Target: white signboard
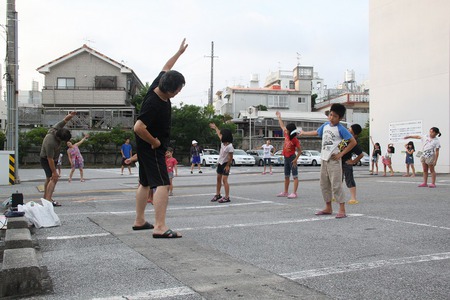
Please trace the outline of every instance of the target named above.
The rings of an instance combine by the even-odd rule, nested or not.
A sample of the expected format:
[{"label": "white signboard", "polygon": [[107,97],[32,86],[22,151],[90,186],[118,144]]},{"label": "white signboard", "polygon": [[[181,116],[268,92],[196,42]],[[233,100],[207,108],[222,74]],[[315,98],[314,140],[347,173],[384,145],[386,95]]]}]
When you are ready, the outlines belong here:
[{"label": "white signboard", "polygon": [[390,123],[389,126],[389,142],[392,143],[402,142],[404,141],[404,137],[410,135],[422,135],[422,120],[418,120],[414,121],[398,122]]}]

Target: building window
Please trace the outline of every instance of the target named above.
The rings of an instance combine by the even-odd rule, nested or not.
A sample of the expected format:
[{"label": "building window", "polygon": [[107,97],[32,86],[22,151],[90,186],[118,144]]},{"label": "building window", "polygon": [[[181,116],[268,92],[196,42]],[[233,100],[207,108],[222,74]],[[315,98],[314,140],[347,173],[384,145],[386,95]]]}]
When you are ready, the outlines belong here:
[{"label": "building window", "polygon": [[75,87],[75,78],[58,78],[57,81],[57,89],[74,89]]},{"label": "building window", "polygon": [[117,87],[117,77],[115,76],[95,76],[95,88],[98,89],[116,89]]},{"label": "building window", "polygon": [[306,103],[306,97],[298,97],[298,102],[299,104],[303,104]]},{"label": "building window", "polygon": [[268,107],[273,108],[289,108],[287,96],[285,95],[269,95],[268,100]]},{"label": "building window", "polygon": [[295,89],[295,82],[292,80],[290,80],[289,83],[289,89]]}]

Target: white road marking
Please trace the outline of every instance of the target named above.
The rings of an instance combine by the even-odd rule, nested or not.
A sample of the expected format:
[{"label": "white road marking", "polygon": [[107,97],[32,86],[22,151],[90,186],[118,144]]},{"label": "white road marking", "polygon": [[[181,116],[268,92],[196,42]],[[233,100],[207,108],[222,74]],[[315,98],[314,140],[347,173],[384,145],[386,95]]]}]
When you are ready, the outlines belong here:
[{"label": "white road marking", "polygon": [[450,251],[445,253],[441,253],[408,257],[395,259],[383,260],[376,261],[364,263],[358,263],[333,267],[324,268],[308,270],[296,272],[280,274],[280,276],[286,277],[292,280],[296,280],[315,277],[357,271],[372,269],[376,268],[387,267],[395,265],[400,265],[417,263],[450,259]]},{"label": "white road marking", "polygon": [[[268,222],[245,223],[237,224],[232,224],[212,226],[195,227],[177,228],[177,230],[184,231],[196,230],[209,229],[221,229],[241,227],[253,227],[268,226],[288,224],[293,224],[298,223],[318,221],[335,219],[335,216],[322,216],[318,217],[303,219],[291,220],[287,220]],[[364,215],[362,214],[348,214],[348,216],[355,217],[359,217]]]},{"label": "white road marking", "polygon": [[125,299],[134,300],[155,299],[159,299],[163,298],[180,296],[196,294],[193,290],[187,287],[178,287],[174,288],[162,289],[152,291],[142,292],[132,295],[128,295],[114,296],[102,298],[92,298],[92,300],[121,300]]},{"label": "white road marking", "polygon": [[413,225],[420,226],[428,227],[441,229],[450,230],[450,228],[442,226],[431,225],[429,224],[420,223],[405,221],[393,219],[379,217],[373,216],[366,216],[367,218],[376,219],[384,221],[396,222],[397,223],[409,224]]},{"label": "white road marking", "polygon": [[98,234],[81,235],[65,236],[59,236],[47,237],[48,240],[65,240],[70,239],[85,238],[96,237],[107,236],[111,234],[109,233],[100,233]]},{"label": "white road marking", "polygon": [[[412,184],[417,186],[417,185],[421,184],[422,181],[418,182],[404,181],[386,180],[377,180],[377,182],[384,183],[404,184]],[[442,183],[444,181],[438,181],[437,183],[437,187],[441,186],[449,186],[450,184]]]}]

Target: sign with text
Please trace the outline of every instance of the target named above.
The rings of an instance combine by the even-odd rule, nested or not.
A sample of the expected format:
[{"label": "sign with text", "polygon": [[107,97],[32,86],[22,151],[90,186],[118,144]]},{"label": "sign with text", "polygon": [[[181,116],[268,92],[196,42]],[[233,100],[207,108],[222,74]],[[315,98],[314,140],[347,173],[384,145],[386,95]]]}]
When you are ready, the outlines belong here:
[{"label": "sign with text", "polygon": [[390,123],[389,126],[389,142],[391,143],[395,143],[404,141],[404,137],[410,135],[422,135],[422,120],[418,120],[414,121],[398,122]]}]

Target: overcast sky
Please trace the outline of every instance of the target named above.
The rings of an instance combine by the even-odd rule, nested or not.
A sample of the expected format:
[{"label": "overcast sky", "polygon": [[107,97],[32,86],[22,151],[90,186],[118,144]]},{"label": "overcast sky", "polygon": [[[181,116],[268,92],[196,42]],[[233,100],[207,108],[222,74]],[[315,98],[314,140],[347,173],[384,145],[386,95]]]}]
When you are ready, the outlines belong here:
[{"label": "overcast sky", "polygon": [[[222,0],[36,0],[16,0],[19,23],[19,87],[22,91],[31,89],[31,80],[37,80],[43,86],[43,76],[35,69],[86,44],[103,54],[130,67],[144,83],[152,81],[170,56],[177,50],[184,36],[190,46],[174,67],[186,76],[186,85],[182,92],[174,99],[174,103],[207,105],[211,72],[211,46],[214,40],[214,92],[223,88],[239,84],[247,86],[252,74],[258,74],[261,87],[270,72],[280,70],[293,70],[300,58],[300,65],[312,66],[329,87],[334,87],[343,81],[345,70],[354,69],[357,83],[368,79],[368,0]],[[5,31],[0,27],[0,52],[3,76],[5,51]],[[0,24],[6,25],[6,0],[1,0],[0,5]]]}]

